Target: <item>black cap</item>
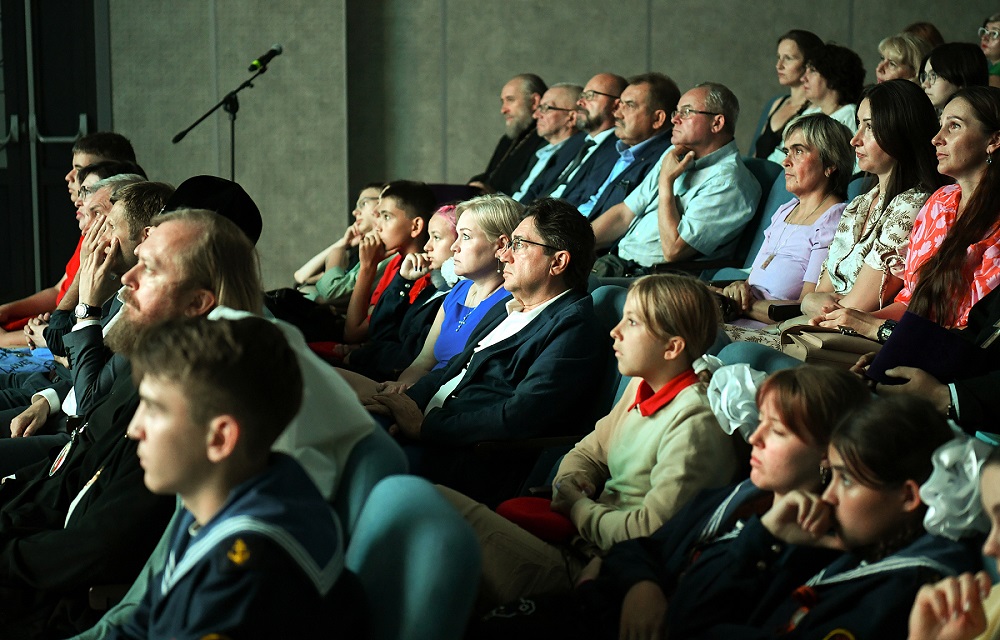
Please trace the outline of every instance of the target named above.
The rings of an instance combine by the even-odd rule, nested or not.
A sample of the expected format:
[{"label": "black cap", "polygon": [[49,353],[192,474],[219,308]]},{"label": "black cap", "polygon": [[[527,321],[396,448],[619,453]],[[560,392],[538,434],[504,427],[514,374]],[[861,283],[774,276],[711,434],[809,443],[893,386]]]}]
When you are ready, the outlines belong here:
[{"label": "black cap", "polygon": [[214,211],[234,222],[255,245],[262,232],[262,219],[259,209],[252,199],[239,184],[216,176],[201,175],[190,178],[179,185],[164,207],[164,213],[180,209],[206,209]]}]

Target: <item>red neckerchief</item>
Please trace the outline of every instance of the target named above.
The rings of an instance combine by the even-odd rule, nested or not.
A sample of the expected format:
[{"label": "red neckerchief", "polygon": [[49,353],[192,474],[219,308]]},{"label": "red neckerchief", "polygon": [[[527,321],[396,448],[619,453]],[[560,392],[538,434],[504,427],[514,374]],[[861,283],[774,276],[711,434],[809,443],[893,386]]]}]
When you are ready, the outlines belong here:
[{"label": "red neckerchief", "polygon": [[429,272],[416,280],[411,287],[409,293],[409,299],[411,304],[414,304],[421,292],[431,284],[431,276]]},{"label": "red neckerchief", "polygon": [[688,369],[667,382],[659,391],[654,392],[648,383],[642,381],[639,386],[634,403],[629,407],[630,411],[637,406],[641,415],[647,417],[654,414],[671,401],[682,391],[688,387],[698,382],[698,378],[693,369]]}]

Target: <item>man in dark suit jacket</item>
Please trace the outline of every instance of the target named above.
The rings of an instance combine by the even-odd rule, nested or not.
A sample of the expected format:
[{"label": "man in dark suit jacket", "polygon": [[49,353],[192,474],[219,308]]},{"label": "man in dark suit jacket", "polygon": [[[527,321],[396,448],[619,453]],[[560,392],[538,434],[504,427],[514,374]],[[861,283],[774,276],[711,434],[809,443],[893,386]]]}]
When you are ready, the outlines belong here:
[{"label": "man in dark suit jacket", "polygon": [[[599,183],[597,175],[592,176],[589,183],[583,188],[590,193],[578,206],[579,210],[592,221],[600,216],[611,207],[623,201],[644,178],[669,146],[670,113],[675,107],[680,95],[677,85],[667,76],[657,73],[648,73],[630,78],[614,112],[617,157],[609,173]],[[581,199],[574,189],[570,199]]]},{"label": "man in dark suit jacket", "polygon": [[501,90],[501,113],[505,120],[505,133],[498,142],[485,171],[469,179],[469,185],[481,188],[488,193],[498,192],[512,194],[514,184],[535,158],[535,152],[547,143],[537,134],[532,116],[547,88],[543,80],[535,74],[520,74],[509,81]]},{"label": "man in dark suit jacket", "polygon": [[472,446],[483,441],[517,441],[540,436],[576,435],[588,432],[608,408],[611,390],[609,380],[613,369],[609,339],[599,325],[585,287],[594,259],[594,239],[588,223],[572,206],[560,200],[542,199],[530,206],[507,247],[497,254],[503,264],[505,287],[514,297],[505,307],[495,306],[470,338],[465,351],[452,359],[447,368],[429,373],[403,395],[376,396],[373,400],[396,422],[392,429],[408,444],[412,471],[490,504],[513,494],[529,469],[534,457],[514,457],[509,451],[492,457],[477,455]]},{"label": "man in dark suit jacket", "polygon": [[[578,129],[587,135],[584,144],[578,154],[556,179],[547,191],[535,190],[527,195],[535,198],[547,196],[565,199],[576,206],[587,200],[593,191],[604,182],[619,157],[615,145],[616,141],[614,113],[618,105],[618,100],[627,85],[625,78],[611,73],[599,73],[589,80],[576,104],[576,124]],[[590,190],[585,192],[582,185],[594,183]]]},{"label": "man in dark suit jacket", "polygon": [[548,143],[536,152],[536,161],[531,163],[515,184],[511,197],[527,206],[538,197],[533,195],[529,196],[529,191],[548,191],[552,184],[576,156],[584,141],[584,135],[576,126],[577,111],[575,106],[582,91],[582,86],[565,83],[558,83],[549,88],[544,95],[540,104],[533,114],[537,133]]}]

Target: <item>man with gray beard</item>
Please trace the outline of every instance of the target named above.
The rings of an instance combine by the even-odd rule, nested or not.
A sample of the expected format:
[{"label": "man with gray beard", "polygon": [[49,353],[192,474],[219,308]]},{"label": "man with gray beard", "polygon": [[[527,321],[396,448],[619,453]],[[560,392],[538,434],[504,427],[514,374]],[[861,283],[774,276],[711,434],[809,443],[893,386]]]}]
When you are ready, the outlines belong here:
[{"label": "man with gray beard", "polygon": [[501,192],[509,195],[513,193],[515,182],[526,172],[538,149],[547,144],[536,132],[533,114],[540,104],[542,96],[548,88],[541,78],[534,74],[520,74],[510,80],[501,91],[501,112],[505,121],[505,133],[498,142],[485,171],[471,178],[468,184],[482,189],[488,193]]}]

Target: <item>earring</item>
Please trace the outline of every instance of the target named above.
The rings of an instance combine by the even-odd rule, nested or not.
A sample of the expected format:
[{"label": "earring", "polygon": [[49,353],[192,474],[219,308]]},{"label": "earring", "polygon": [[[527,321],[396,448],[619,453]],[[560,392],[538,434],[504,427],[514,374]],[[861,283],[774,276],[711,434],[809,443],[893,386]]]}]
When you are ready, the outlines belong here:
[{"label": "earring", "polygon": [[988,154],[987,159],[987,164],[990,165],[992,164],[992,154]]},{"label": "earring", "polygon": [[499,259],[497,259],[498,266],[497,267],[497,273],[500,274],[504,271],[503,270],[502,261]]}]

